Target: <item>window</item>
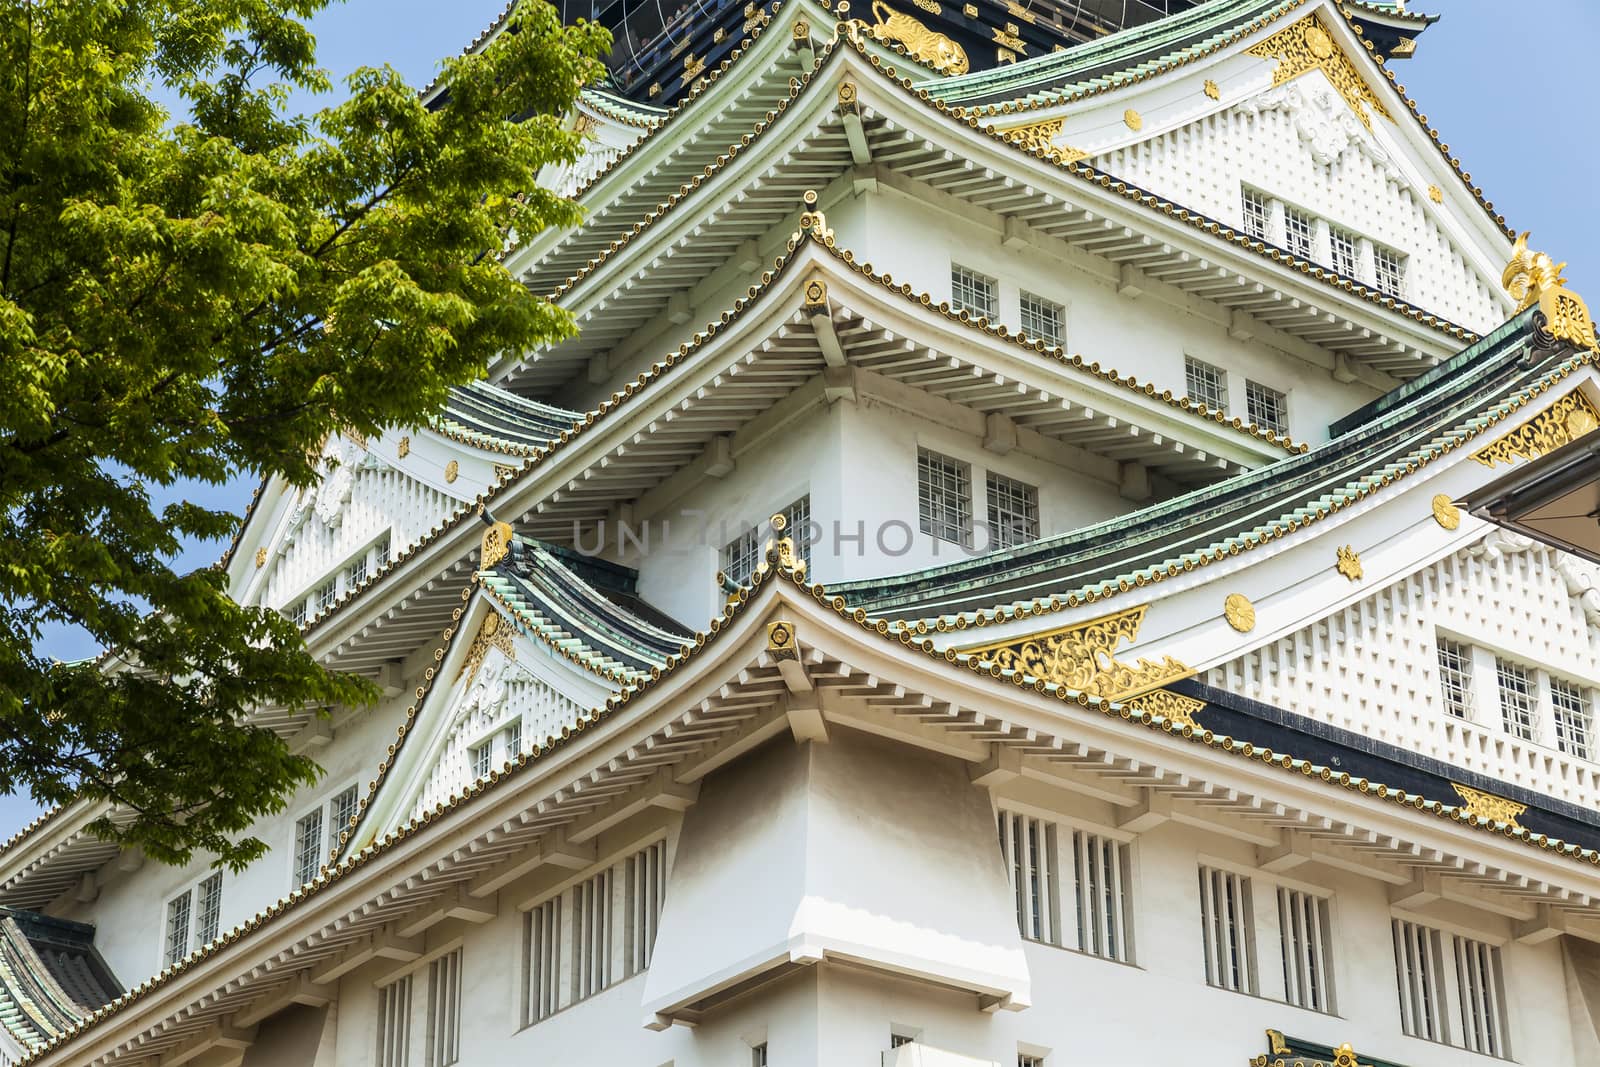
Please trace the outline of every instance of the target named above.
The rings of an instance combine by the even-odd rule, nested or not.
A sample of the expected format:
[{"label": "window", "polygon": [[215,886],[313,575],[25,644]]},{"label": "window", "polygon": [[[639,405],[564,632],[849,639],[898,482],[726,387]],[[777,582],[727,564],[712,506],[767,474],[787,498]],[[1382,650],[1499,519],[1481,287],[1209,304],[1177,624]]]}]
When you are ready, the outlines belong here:
[{"label": "window", "polygon": [[524,939],[524,1025],[531,1025],[555,1013],[560,1007],[560,990],[559,983],[562,960],[559,935],[561,928],[561,897],[558,896],[530,910],[525,920]]},{"label": "window", "polygon": [[665,872],[664,868],[665,842],[657,842],[627,860],[625,866],[626,910],[627,917],[624,937],[626,944],[626,977],[641,973],[649,967],[665,889]]},{"label": "window", "polygon": [[198,884],[168,901],[163,956],[163,966],[171,966],[190,952],[214,941],[220,932],[220,920],[222,872],[216,872],[201,880]]},{"label": "window", "polygon": [[1563,752],[1585,759],[1591,758],[1590,738],[1592,717],[1587,696],[1582,687],[1562,679],[1550,678],[1554,728],[1558,747]]},{"label": "window", "polygon": [[379,989],[378,1033],[376,1067],[407,1067],[409,1057],[411,1022],[411,977],[407,975]]},{"label": "window", "polygon": [[367,556],[363,554],[350,563],[346,568],[345,575],[345,583],[347,590],[355,588],[365,581],[368,573],[368,561]]},{"label": "window", "polygon": [[1018,1067],[1044,1067],[1045,1063],[1045,1057],[1019,1052],[1017,1059]]},{"label": "window", "polygon": [[1241,192],[1241,203],[1244,228],[1249,235],[1263,241],[1270,240],[1270,200],[1265,194],[1246,188]]},{"label": "window", "polygon": [[[1506,1029],[1504,982],[1500,948],[1460,935],[1451,935],[1401,919],[1394,919],[1393,928],[1397,981],[1404,1033],[1450,1044],[1475,1052],[1503,1058],[1509,1057]],[[1454,1009],[1446,993],[1454,985]]]},{"label": "window", "polygon": [[391,554],[390,541],[390,535],[386,533],[376,542],[373,552],[373,565],[375,569],[381,569],[389,563]]},{"label": "window", "polygon": [[768,1067],[768,1046],[766,1042],[752,1046],[751,1053],[751,1061],[752,1067]]},{"label": "window", "polygon": [[1248,421],[1265,430],[1280,433],[1287,433],[1287,407],[1286,394],[1257,382],[1247,380],[1246,387],[1247,415]]},{"label": "window", "polygon": [[331,578],[319,587],[314,594],[316,600],[318,615],[327,612],[338,599],[338,585],[337,578]]},{"label": "window", "polygon": [[1471,668],[1472,659],[1470,647],[1441,637],[1437,641],[1437,652],[1442,696],[1446,712],[1455,717],[1470,720],[1473,716],[1473,698]]},{"label": "window", "polygon": [[426,1042],[426,1067],[449,1067],[459,1061],[462,964],[462,950],[458,948],[428,964],[428,1008]]},{"label": "window", "polygon": [[1286,207],[1284,216],[1285,224],[1285,247],[1293,254],[1303,259],[1311,260],[1313,253],[1314,222],[1311,216],[1294,208]]},{"label": "window", "polygon": [[997,283],[994,279],[960,266],[952,266],[952,307],[958,311],[966,310],[972,317],[984,317],[992,319],[996,316],[997,292]]},{"label": "window", "polygon": [[1128,899],[1130,876],[1127,864],[1127,847],[1121,842],[1076,829],[1071,835],[1073,854],[1078,946],[1083,951],[1103,958],[1125,962],[1131,962],[1131,910]]},{"label": "window", "polygon": [[1391,249],[1374,245],[1375,278],[1377,287],[1380,291],[1396,296],[1401,295],[1404,287],[1405,273],[1405,260],[1402,254]]},{"label": "window", "polygon": [[916,1039],[911,1035],[893,1032],[891,1034],[890,1047],[891,1049],[914,1043]]},{"label": "window", "polygon": [[1187,395],[1190,400],[1203,404],[1209,411],[1218,412],[1227,410],[1226,374],[1222,369],[1192,357],[1185,356],[1185,368]]},{"label": "window", "polygon": [[1280,887],[1278,891],[1279,922],[1287,1003],[1311,1010],[1330,1013],[1334,1011],[1331,968],[1329,963],[1330,935],[1327,901],[1312,894]]},{"label": "window", "polygon": [[1337,227],[1330,227],[1330,242],[1331,264],[1334,270],[1348,278],[1354,279],[1358,276],[1359,258],[1357,239],[1352,233]]},{"label": "window", "polygon": [[970,465],[923,448],[918,452],[919,519],[921,531],[937,538],[965,546],[971,544],[972,498]]},{"label": "window", "polygon": [[[726,578],[738,584],[748,584],[762,562],[767,539],[775,539],[769,523],[762,523],[745,531],[723,548],[721,568]],[[786,527],[783,535],[792,538],[798,557],[809,565],[811,559],[812,537],[809,494],[794,501],[782,511],[786,519]]]},{"label": "window", "polygon": [[609,871],[602,871],[574,888],[572,892],[573,910],[572,926],[573,948],[573,1001],[578,1001],[598,993],[610,984],[611,919]]},{"label": "window", "polygon": [[288,618],[297,626],[304,627],[308,617],[307,606],[305,598],[301,597],[289,605],[286,613]]},{"label": "window", "polygon": [[988,533],[993,548],[1006,548],[1037,540],[1039,533],[1038,488],[993,472],[987,472],[987,501]]},{"label": "window", "polygon": [[351,785],[334,796],[327,802],[306,813],[296,821],[293,851],[293,877],[295,885],[302,885],[314,879],[344,832],[348,830],[358,805],[358,786]]},{"label": "window", "polygon": [[1199,870],[1199,882],[1206,979],[1208,984],[1229,990],[1253,994],[1257,992],[1250,878],[1233,873],[1202,866]]},{"label": "window", "polygon": [[339,843],[339,836],[350,829],[351,820],[356,813],[358,804],[358,786],[352,785],[335,796],[330,803],[329,836],[329,852]]},{"label": "window", "polygon": [[1496,657],[1496,674],[1504,726],[1507,732],[1524,740],[1534,740],[1536,733],[1537,690],[1531,671],[1525,666]]},{"label": "window", "polygon": [[1054,945],[1061,944],[1056,918],[1052,904],[1055,862],[1053,844],[1046,836],[1054,828],[1043,820],[1009,812],[999,814],[999,831],[1002,851],[1008,871],[1016,906],[1020,933],[1024,938]]},{"label": "window", "polygon": [[[1078,950],[1103,958],[1125,962],[1132,961],[1129,850],[1125,844],[1092,832],[1064,827],[1033,817],[1003,810],[999,816],[1000,843],[1014,896],[1020,933],[1027,939]],[[1060,897],[1070,889],[1072,914],[1063,917]],[[1061,881],[1070,876],[1070,885]]]},{"label": "window", "polygon": [[493,759],[494,745],[492,739],[484,742],[470,749],[472,768],[472,776],[474,780],[486,778],[490,771]]},{"label": "window", "polygon": [[1059,346],[1064,344],[1064,306],[1023,290],[1020,295],[1020,316],[1021,330],[1025,336]]},{"label": "window", "polygon": [[502,733],[503,753],[505,761],[510,762],[515,760],[522,752],[522,720],[518,718],[508,725]]}]

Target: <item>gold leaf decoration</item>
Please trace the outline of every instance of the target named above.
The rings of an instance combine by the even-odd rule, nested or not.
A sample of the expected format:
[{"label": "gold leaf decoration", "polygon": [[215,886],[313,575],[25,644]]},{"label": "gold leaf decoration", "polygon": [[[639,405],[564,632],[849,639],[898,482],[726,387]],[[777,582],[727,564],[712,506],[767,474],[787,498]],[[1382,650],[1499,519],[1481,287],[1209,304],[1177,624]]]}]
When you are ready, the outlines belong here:
[{"label": "gold leaf decoration", "polygon": [[1253,630],[1256,624],[1256,614],[1252,602],[1243,594],[1235,592],[1228,595],[1224,602],[1224,617],[1231,627],[1240,633],[1247,633]]},{"label": "gold leaf decoration", "polygon": [[480,548],[480,566],[484,569],[491,568],[509,555],[513,528],[506,522],[495,522],[486,529],[483,535]]},{"label": "gold leaf decoration", "polygon": [[510,627],[503,625],[500,615],[491,610],[485,618],[467,653],[460,673],[470,683],[490,649],[498,648],[509,660],[515,660],[516,656]]},{"label": "gold leaf decoration", "polygon": [[1446,530],[1456,530],[1460,524],[1460,511],[1447,494],[1437,494],[1432,498],[1431,505],[1433,517],[1440,527]]},{"label": "gold leaf decoration", "polygon": [[1442,203],[1443,199],[1443,191],[1437,184],[1430,184],[1427,189],[1427,193],[1431,201],[1435,203]]},{"label": "gold leaf decoration", "polygon": [[1490,468],[1501,462],[1510,463],[1517,459],[1531,459],[1564,445],[1595,430],[1600,424],[1600,412],[1580,389],[1574,389],[1532,419],[1472,454],[1472,459]]},{"label": "gold leaf decoration", "polygon": [[880,0],[873,0],[871,7],[877,23],[869,28],[872,36],[882,42],[898,42],[915,58],[948,75],[960,75],[969,71],[969,60],[961,46],[946,35],[931,30],[911,15],[896,11]]},{"label": "gold leaf decoration", "polygon": [[459,463],[455,460],[450,460],[444,468],[444,476],[447,483],[453,483],[457,478],[459,474]]},{"label": "gold leaf decoration", "polygon": [[793,623],[785,620],[778,620],[767,624],[767,652],[776,660],[794,660],[798,658],[795,627]]},{"label": "gold leaf decoration", "polygon": [[1248,49],[1246,54],[1279,61],[1273,77],[1273,85],[1278,86],[1312,70],[1321,70],[1367,128],[1372,128],[1368,107],[1393,121],[1392,117],[1350,60],[1314,14],[1303,18]]},{"label": "gold leaf decoration", "polygon": [[1143,125],[1143,120],[1141,115],[1137,110],[1129,108],[1125,110],[1123,118],[1124,122],[1130,130],[1137,132],[1141,130]]},{"label": "gold leaf decoration", "polygon": [[1143,605],[1117,613],[1041,633],[960,650],[1005,670],[1014,671],[1106,699],[1127,699],[1195,674],[1191,668],[1168,655],[1156,663],[1143,658],[1132,664],[1120,662],[1113,653],[1119,644],[1136,640],[1149,605]]},{"label": "gold leaf decoration", "polygon": [[266,564],[268,554],[266,547],[259,547],[255,554],[255,565],[258,570]]},{"label": "gold leaf decoration", "polygon": [[1062,133],[1065,118],[1056,118],[1001,131],[1007,139],[1030,151],[1041,152],[1056,162],[1064,164],[1075,162],[1088,157],[1088,152],[1068,145],[1058,146],[1054,143],[1054,138]]},{"label": "gold leaf decoration", "polygon": [[1338,547],[1336,555],[1336,570],[1352,582],[1360,580],[1363,576],[1363,569],[1358,553],[1349,545]]},{"label": "gold leaf decoration", "polygon": [[1594,351],[1600,351],[1592,318],[1583,299],[1568,289],[1562,274],[1566,262],[1557,264],[1546,253],[1530,251],[1527,246],[1528,232],[1524,231],[1516,240],[1512,256],[1503,272],[1502,285],[1518,303],[1516,311],[1520,313],[1537,303],[1545,318],[1545,328],[1552,336]]},{"label": "gold leaf decoration", "polygon": [[402,436],[399,440],[397,449],[398,457],[402,459],[408,455],[411,449],[411,442],[409,436]]},{"label": "gold leaf decoration", "polygon": [[1220,91],[1219,87],[1215,81],[1209,78],[1204,81],[1203,90],[1204,95],[1213,100],[1218,100],[1220,97]]},{"label": "gold leaf decoration", "polygon": [[1518,817],[1527,810],[1527,805],[1456,783],[1451,783],[1453,788],[1462,799],[1464,808],[1469,815],[1495,822],[1507,824],[1518,829],[1523,829],[1517,821]]},{"label": "gold leaf decoration", "polygon": [[1124,700],[1123,704],[1128,708],[1161,716],[1173,722],[1180,727],[1187,726],[1199,728],[1193,717],[1207,706],[1204,701],[1164,689],[1158,689]]}]

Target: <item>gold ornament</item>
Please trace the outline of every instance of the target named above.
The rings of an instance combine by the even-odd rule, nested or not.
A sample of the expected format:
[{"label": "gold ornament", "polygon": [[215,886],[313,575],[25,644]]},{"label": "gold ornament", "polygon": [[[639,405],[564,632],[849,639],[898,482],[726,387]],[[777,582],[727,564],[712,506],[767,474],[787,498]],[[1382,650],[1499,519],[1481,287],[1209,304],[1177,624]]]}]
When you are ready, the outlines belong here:
[{"label": "gold ornament", "polygon": [[1503,272],[1502,284],[1512,298],[1518,301],[1516,312],[1521,312],[1537,303],[1545,318],[1545,328],[1551,336],[1594,351],[1600,351],[1592,318],[1582,297],[1565,288],[1567,282],[1561,275],[1566,263],[1556,263],[1544,252],[1530,252],[1527,246],[1528,232],[1524,231],[1516,240],[1512,256]]},{"label": "gold ornament", "polygon": [[515,650],[510,626],[501,626],[501,617],[492,609],[486,616],[466,655],[460,674],[470,683],[491,648],[497,648],[510,660],[515,660]]},{"label": "gold ornament", "polygon": [[1290,1054],[1292,1050],[1286,1042],[1282,1033],[1276,1030],[1269,1029],[1265,1032],[1268,1036],[1270,1051],[1273,1055],[1285,1055]]},{"label": "gold ornament", "polygon": [[1056,162],[1064,164],[1075,162],[1088,157],[1087,151],[1069,146],[1056,146],[1053,139],[1063,131],[1065,118],[1058,118],[1012,128],[1000,132],[1009,140],[1031,151],[1041,152]]},{"label": "gold ornament", "polygon": [[1460,511],[1447,494],[1437,494],[1432,499],[1431,504],[1433,517],[1440,527],[1446,530],[1456,530],[1460,524]]},{"label": "gold ornament", "polygon": [[828,288],[825,280],[820,277],[815,277],[808,280],[804,288],[803,297],[803,306],[809,311],[819,311],[827,308],[828,302]]},{"label": "gold ornament", "polygon": [[447,483],[453,483],[457,478],[459,474],[459,463],[455,460],[450,460],[444,468],[444,476]]},{"label": "gold ornament", "polygon": [[512,465],[494,464],[494,475],[497,482],[500,482],[516,474],[519,468]]},{"label": "gold ornament", "polygon": [[960,75],[969,71],[969,60],[961,46],[944,34],[932,31],[911,15],[895,11],[881,0],[872,0],[872,11],[878,22],[869,28],[872,36],[881,42],[898,42],[915,58],[948,75]]},{"label": "gold ornament", "polygon": [[989,662],[1001,670],[1010,670],[1106,699],[1124,700],[1194,674],[1194,670],[1169,655],[1154,663],[1141,657],[1134,665],[1121,662],[1112,654],[1119,643],[1136,640],[1149,605],[1143,605],[1117,613],[1042,633],[958,650]]},{"label": "gold ornament", "polygon": [[1273,77],[1273,85],[1278,86],[1312,70],[1320,69],[1368,129],[1372,127],[1368,107],[1393,121],[1392,117],[1333,38],[1314,15],[1309,15],[1247,50],[1247,54],[1279,61]]},{"label": "gold ornament", "polygon": [[402,436],[399,440],[397,448],[398,458],[404,459],[409,453],[411,449],[411,442],[409,436]]},{"label": "gold ornament", "polygon": [[1127,127],[1131,130],[1137,132],[1141,130],[1143,125],[1143,121],[1142,117],[1138,111],[1130,108],[1125,110],[1123,120]]},{"label": "gold ornament", "polygon": [[1330,1067],[1368,1067],[1359,1062],[1351,1044],[1345,1042],[1335,1050],[1333,1059]]},{"label": "gold ornament", "polygon": [[268,553],[266,547],[260,547],[256,550],[255,557],[255,566],[258,570],[265,565]]},{"label": "gold ornament", "polygon": [[767,650],[769,655],[778,660],[798,660],[795,629],[793,623],[779,619],[767,625]]},{"label": "gold ornament", "polygon": [[1529,421],[1471,455],[1474,460],[1487,467],[1492,467],[1501,462],[1509,463],[1517,459],[1531,459],[1553,450],[1593,431],[1600,423],[1600,412],[1580,389],[1574,389]]},{"label": "gold ornament", "polygon": [[1431,201],[1435,203],[1442,203],[1443,199],[1443,191],[1437,184],[1430,184],[1427,189],[1427,193]]},{"label": "gold ornament", "polygon": [[1207,706],[1204,701],[1163,689],[1158,689],[1121,701],[1128,708],[1161,716],[1180,726],[1198,727],[1193,716]]},{"label": "gold ornament", "polygon": [[509,523],[495,522],[484,531],[480,548],[480,565],[484,570],[495,566],[510,553],[512,529]]},{"label": "gold ornament", "polygon": [[1336,570],[1352,582],[1359,580],[1363,577],[1363,570],[1359,556],[1352,546],[1347,545],[1337,548]]},{"label": "gold ornament", "polygon": [[1507,824],[1519,830],[1523,829],[1517,821],[1518,817],[1527,810],[1527,805],[1456,783],[1451,783],[1453,788],[1464,802],[1463,806],[1469,815],[1490,821]]},{"label": "gold ornament", "polygon": [[1217,84],[1214,80],[1208,78],[1204,81],[1203,90],[1204,95],[1213,100],[1218,100],[1220,97],[1220,90]]},{"label": "gold ornament", "polygon": [[1231,627],[1242,633],[1247,633],[1253,630],[1256,624],[1256,614],[1252,602],[1243,594],[1235,592],[1228,595],[1224,603],[1224,617]]}]

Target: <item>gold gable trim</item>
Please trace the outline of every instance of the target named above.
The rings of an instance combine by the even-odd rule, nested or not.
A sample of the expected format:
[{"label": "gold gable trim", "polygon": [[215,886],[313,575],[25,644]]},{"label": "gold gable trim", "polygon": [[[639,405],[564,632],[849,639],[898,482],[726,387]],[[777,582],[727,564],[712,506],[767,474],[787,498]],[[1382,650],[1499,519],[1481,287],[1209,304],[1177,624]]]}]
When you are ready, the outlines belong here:
[{"label": "gold gable trim", "polygon": [[1532,251],[1527,247],[1528,231],[1517,236],[1511,257],[1503,271],[1502,285],[1513,299],[1518,301],[1516,311],[1520,313],[1537,303],[1545,319],[1545,329],[1554,337],[1593,351],[1600,351],[1592,318],[1583,299],[1567,288],[1562,272],[1567,263],[1556,263],[1545,253]]},{"label": "gold gable trim", "polygon": [[1553,450],[1593,431],[1600,426],[1600,412],[1580,389],[1574,389],[1532,419],[1472,454],[1472,459],[1487,467],[1493,467],[1500,462],[1510,463],[1518,459],[1531,459]]},{"label": "gold gable trim", "polygon": [[960,75],[969,71],[969,60],[961,46],[946,35],[930,30],[919,20],[908,14],[896,11],[881,0],[872,0],[871,8],[877,23],[869,28],[872,36],[881,42],[896,42],[902,45],[910,55],[946,75]]},{"label": "gold gable trim", "polygon": [[1105,699],[1126,700],[1194,674],[1195,670],[1167,655],[1157,662],[1141,658],[1132,664],[1119,661],[1113,653],[1120,643],[1136,641],[1149,605],[1143,605],[1117,613],[1034,635],[958,650],[991,662],[997,669],[1014,671]]},{"label": "gold gable trim", "polygon": [[1158,689],[1124,700],[1124,706],[1135,711],[1158,715],[1173,722],[1178,727],[1200,728],[1193,717],[1208,706],[1205,701],[1163,689]]},{"label": "gold gable trim", "polygon": [[1519,830],[1523,829],[1517,821],[1518,817],[1526,811],[1527,805],[1455,783],[1451,783],[1453,788],[1462,799],[1464,808],[1469,815],[1495,822],[1507,824]]},{"label": "gold gable trim", "polygon": [[470,683],[491,648],[497,648],[509,659],[514,661],[516,656],[510,627],[505,624],[498,613],[491,610],[484,620],[466,655],[460,674]]},{"label": "gold gable trim", "polygon": [[1063,132],[1065,118],[1055,118],[1000,131],[1007,139],[1030,151],[1041,153],[1058,163],[1067,164],[1089,157],[1087,152],[1071,146],[1057,146],[1053,140]]},{"label": "gold gable trim", "polygon": [[1393,118],[1358,71],[1353,63],[1314,13],[1305,17],[1246,50],[1249,55],[1279,61],[1273,77],[1274,88],[1312,70],[1322,70],[1326,77],[1370,131],[1371,123],[1368,107],[1394,122]]}]

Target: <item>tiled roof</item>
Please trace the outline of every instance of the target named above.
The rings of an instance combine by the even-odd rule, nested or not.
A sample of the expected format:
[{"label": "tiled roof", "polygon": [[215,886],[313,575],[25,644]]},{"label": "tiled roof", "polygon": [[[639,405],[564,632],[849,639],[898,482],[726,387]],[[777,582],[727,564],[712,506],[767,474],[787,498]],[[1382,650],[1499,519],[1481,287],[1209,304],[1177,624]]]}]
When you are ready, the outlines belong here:
[{"label": "tiled roof", "polygon": [[531,455],[537,450],[547,448],[565,431],[572,431],[582,420],[582,415],[575,411],[537,402],[485,382],[480,381],[451,389],[444,409],[434,420],[434,427],[442,433],[466,444],[514,455]]},{"label": "tiled roof", "polygon": [[77,1025],[82,1019],[123,993],[93,943],[94,927],[83,924],[4,907],[0,912],[0,1025],[25,1048],[31,1048]]}]

